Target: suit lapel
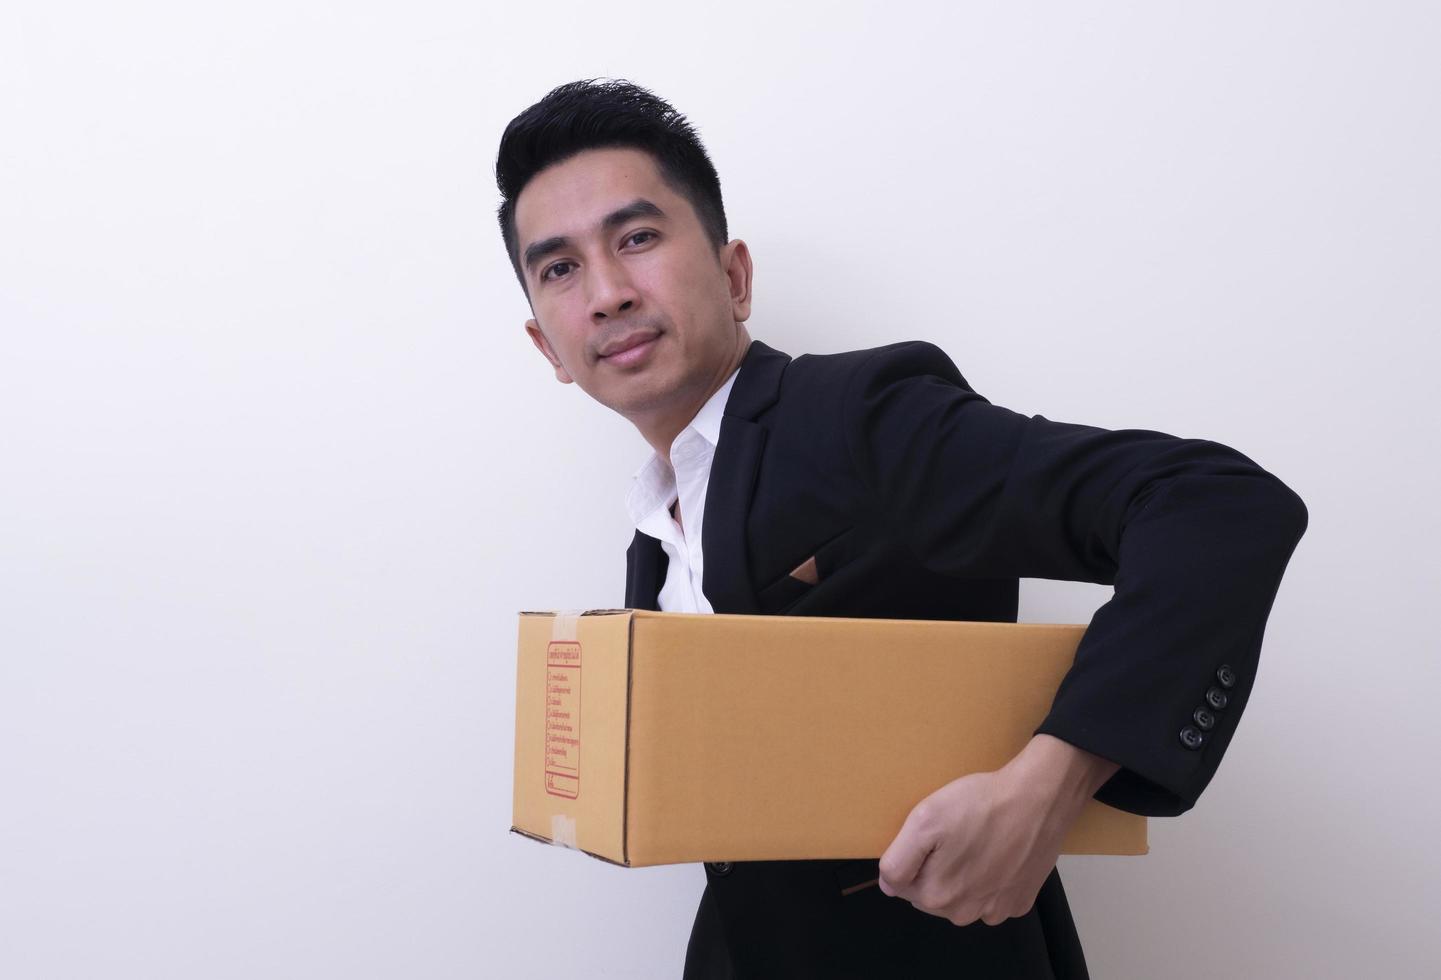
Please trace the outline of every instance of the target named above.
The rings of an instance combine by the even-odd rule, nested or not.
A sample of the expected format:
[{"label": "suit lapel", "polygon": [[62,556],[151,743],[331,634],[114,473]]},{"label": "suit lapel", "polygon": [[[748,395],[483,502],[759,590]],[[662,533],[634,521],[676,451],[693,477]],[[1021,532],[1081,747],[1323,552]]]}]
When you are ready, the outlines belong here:
[{"label": "suit lapel", "polygon": [[643,609],[659,611],[658,595],[666,574],[668,559],[659,540],[637,530],[627,552],[627,573],[624,607],[631,609]]},{"label": "suit lapel", "polygon": [[759,609],[749,571],[746,527],[768,429],[754,420],[778,399],[782,374],[792,358],[754,339],[748,348],[727,400],[707,487],[702,534],[704,559],[703,590],[716,613],[758,614]]}]

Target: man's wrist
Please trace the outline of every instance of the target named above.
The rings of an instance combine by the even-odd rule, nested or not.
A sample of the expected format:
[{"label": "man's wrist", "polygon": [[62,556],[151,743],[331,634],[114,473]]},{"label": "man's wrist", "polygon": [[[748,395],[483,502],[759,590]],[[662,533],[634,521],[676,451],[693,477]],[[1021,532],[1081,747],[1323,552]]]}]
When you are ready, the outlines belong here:
[{"label": "man's wrist", "polygon": [[1036,780],[1057,798],[1069,800],[1079,805],[1090,799],[1121,767],[1117,763],[1089,752],[1048,734],[1036,734],[1012,763],[1026,772],[1026,778]]}]

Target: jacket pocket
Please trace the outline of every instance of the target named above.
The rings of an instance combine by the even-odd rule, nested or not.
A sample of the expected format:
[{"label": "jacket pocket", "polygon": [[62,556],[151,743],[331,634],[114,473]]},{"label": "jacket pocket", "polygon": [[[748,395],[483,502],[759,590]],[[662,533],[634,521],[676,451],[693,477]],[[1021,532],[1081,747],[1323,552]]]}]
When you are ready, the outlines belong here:
[{"label": "jacket pocket", "polygon": [[[833,536],[796,563],[792,569],[758,590],[756,599],[763,614],[780,614],[814,589],[822,585],[833,572],[851,560],[860,549],[860,539],[857,528],[851,527]],[[815,581],[807,580],[812,575]]]}]

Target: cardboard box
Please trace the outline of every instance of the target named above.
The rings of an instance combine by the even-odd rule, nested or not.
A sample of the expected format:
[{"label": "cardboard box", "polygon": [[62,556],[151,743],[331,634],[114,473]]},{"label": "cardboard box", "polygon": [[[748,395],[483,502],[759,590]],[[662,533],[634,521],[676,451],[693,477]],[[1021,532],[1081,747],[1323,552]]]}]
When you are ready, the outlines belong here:
[{"label": "cardboard box", "polygon": [[[583,613],[522,612],[519,625],[513,829],[627,867],[686,862],[880,857],[916,802],[963,774],[1000,768],[1024,747],[1046,714],[1084,631],[1082,626],[589,610]],[[1064,854],[1145,854],[1146,819],[1091,801],[1067,838]]]}]

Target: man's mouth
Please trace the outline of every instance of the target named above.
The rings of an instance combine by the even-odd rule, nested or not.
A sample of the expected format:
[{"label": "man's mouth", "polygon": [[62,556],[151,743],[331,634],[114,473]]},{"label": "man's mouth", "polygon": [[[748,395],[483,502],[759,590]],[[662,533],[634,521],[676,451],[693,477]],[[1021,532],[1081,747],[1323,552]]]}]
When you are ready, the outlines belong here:
[{"label": "man's mouth", "polygon": [[656,333],[637,333],[610,345],[607,350],[601,353],[600,358],[616,364],[628,364],[637,361],[646,355],[660,334]]}]

